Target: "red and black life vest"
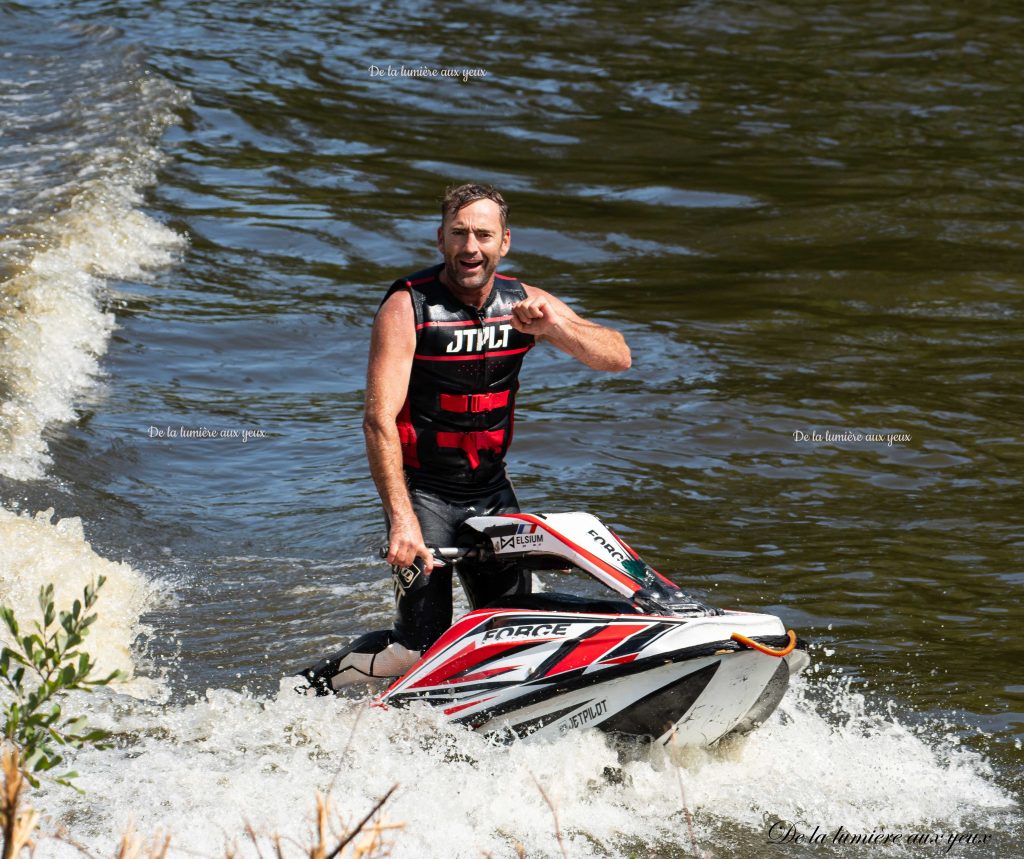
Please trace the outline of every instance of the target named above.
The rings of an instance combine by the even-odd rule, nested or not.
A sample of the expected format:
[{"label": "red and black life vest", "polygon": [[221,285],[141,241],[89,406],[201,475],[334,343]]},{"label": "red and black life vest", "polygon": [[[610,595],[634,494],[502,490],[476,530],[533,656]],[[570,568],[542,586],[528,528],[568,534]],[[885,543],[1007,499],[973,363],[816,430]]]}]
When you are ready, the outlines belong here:
[{"label": "red and black life vest", "polygon": [[527,297],[523,285],[516,279],[495,274],[494,287],[480,310],[460,302],[439,279],[443,263],[395,281],[384,300],[398,290],[408,290],[415,311],[416,345],[407,398],[397,420],[405,469],[413,486],[461,497],[487,493],[505,481],[504,457],[512,438],[518,376],[524,356],[535,344],[534,336],[519,332],[511,324],[512,306]]}]

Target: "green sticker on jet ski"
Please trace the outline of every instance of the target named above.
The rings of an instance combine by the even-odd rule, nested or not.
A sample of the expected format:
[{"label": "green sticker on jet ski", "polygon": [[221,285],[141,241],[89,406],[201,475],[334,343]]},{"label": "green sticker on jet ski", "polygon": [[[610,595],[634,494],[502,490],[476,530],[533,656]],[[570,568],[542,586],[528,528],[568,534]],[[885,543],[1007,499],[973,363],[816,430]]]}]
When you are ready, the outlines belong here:
[{"label": "green sticker on jet ski", "polygon": [[622,565],[626,573],[637,582],[642,585],[648,584],[650,580],[649,567],[645,562],[639,559],[630,558],[624,561]]}]

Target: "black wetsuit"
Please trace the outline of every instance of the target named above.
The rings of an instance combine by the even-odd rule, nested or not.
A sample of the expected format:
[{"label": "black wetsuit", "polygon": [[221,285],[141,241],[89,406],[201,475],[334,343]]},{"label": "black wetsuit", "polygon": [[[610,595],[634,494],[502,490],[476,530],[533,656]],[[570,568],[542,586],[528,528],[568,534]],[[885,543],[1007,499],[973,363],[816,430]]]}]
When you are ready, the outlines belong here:
[{"label": "black wetsuit", "polygon": [[[453,546],[462,523],[471,516],[519,511],[518,502],[505,470],[504,457],[512,438],[518,375],[524,356],[535,344],[534,336],[517,331],[511,324],[512,307],[527,296],[520,281],[497,274],[486,303],[478,309],[459,301],[440,280],[441,264],[394,281],[384,301],[396,291],[408,291],[415,314],[416,346],[406,401],[397,421],[412,504],[426,545]],[[450,566],[438,567],[414,588],[403,589],[396,578],[396,613],[393,639],[411,649],[423,651],[449,627],[452,617],[452,580]],[[459,576],[474,609],[508,593],[529,593],[530,577],[514,571],[478,570],[463,562]]]}]

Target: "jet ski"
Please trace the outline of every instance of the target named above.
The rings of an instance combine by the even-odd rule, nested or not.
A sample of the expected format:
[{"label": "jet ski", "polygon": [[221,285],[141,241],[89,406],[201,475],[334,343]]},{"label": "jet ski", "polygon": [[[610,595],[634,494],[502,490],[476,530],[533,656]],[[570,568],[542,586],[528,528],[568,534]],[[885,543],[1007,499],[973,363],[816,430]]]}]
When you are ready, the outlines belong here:
[{"label": "jet ski", "polygon": [[[469,518],[456,547],[434,549],[439,562],[457,565],[464,560],[525,569],[582,572],[618,595],[604,599],[549,592],[512,595],[469,612],[453,624],[408,670],[374,701],[384,707],[427,704],[441,709],[446,716],[479,732],[507,737],[557,737],[588,728],[663,744],[713,746],[727,736],[747,733],[763,723],[779,705],[792,675],[808,665],[807,646],[774,615],[711,608],[685,594],[593,515],[574,512],[543,515],[522,513]],[[340,663],[337,656],[300,673],[314,689],[333,689],[331,674]]]}]

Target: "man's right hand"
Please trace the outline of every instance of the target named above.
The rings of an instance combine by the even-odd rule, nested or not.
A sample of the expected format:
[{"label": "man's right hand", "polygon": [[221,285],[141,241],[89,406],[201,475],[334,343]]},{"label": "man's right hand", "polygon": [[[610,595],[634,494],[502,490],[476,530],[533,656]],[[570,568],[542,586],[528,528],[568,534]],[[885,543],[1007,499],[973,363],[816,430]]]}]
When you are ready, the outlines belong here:
[{"label": "man's right hand", "polygon": [[387,558],[387,563],[393,566],[409,567],[417,557],[423,558],[424,574],[429,576],[434,565],[434,557],[432,552],[424,543],[421,530],[417,521],[406,523],[392,522],[391,527]]}]

